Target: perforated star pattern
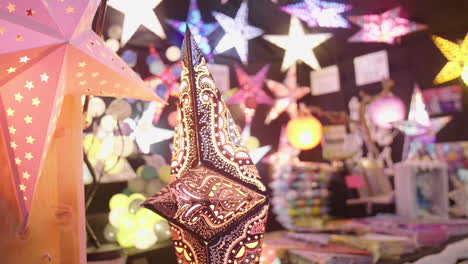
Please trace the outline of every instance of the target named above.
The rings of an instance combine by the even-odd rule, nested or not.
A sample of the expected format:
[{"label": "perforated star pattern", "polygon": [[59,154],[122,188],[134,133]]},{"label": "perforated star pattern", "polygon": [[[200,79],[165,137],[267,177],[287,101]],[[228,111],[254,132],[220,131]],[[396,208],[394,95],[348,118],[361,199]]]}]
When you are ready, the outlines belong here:
[{"label": "perforated star pattern", "polygon": [[297,82],[296,71],[296,67],[294,64],[288,71],[285,78],[284,83],[280,83],[273,80],[267,80],[267,87],[275,94],[277,98],[272,108],[265,119],[265,123],[268,124],[275,119],[284,112],[286,111],[289,115],[291,119],[295,118],[297,115],[297,107],[298,109],[297,101],[302,98],[306,95],[310,93],[310,87],[298,87]]},{"label": "perforated star pattern", "polygon": [[380,14],[375,14],[359,16],[349,16],[348,20],[361,27],[361,30],[349,38],[348,42],[382,42],[390,44],[394,44],[396,39],[413,32],[424,30],[428,26],[413,22],[399,16],[401,10],[400,6]]},{"label": "perforated star pattern", "polygon": [[212,59],[212,49],[207,37],[217,29],[218,25],[217,23],[207,23],[202,20],[201,12],[198,7],[197,0],[190,0],[190,4],[188,12],[186,21],[179,21],[168,19],[167,22],[176,30],[183,35],[185,33],[187,26],[189,27],[198,43],[199,47],[203,53],[208,59]]},{"label": "perforated star pattern", "polygon": [[268,208],[265,192],[266,188],[261,181],[256,168],[249,156],[246,148],[241,145],[240,135],[207,67],[204,57],[195,45],[188,29],[185,38],[182,80],[179,107],[179,121],[174,142],[174,148],[172,160],[172,182],[145,202],[144,206],[153,210],[170,221],[172,237],[174,242],[176,256],[179,264],[259,263],[263,236]]},{"label": "perforated star pattern", "polygon": [[408,116],[408,120],[396,122],[392,125],[406,135],[405,136],[402,159],[405,160],[418,159],[422,157],[428,157],[435,160],[437,159],[435,144],[435,139],[436,135],[445,125],[451,121],[452,117],[447,116],[431,119],[426,109],[426,106],[423,100],[422,94],[418,86],[415,86],[411,100],[410,110]]},{"label": "perforated star pattern", "polygon": [[333,2],[318,0],[304,0],[303,2],[295,3],[290,5],[282,6],[280,9],[285,12],[297,17],[303,21],[306,22],[309,27],[316,27],[339,28],[346,28],[350,27],[349,22],[340,14],[351,10],[351,6],[349,5]]},{"label": "perforated star pattern", "polygon": [[247,74],[240,66],[236,65],[234,67],[238,80],[239,88],[227,101],[228,104],[236,104],[241,105],[244,109],[244,113],[246,125],[249,126],[255,113],[255,110],[258,104],[272,104],[273,100],[263,89],[263,85],[267,74],[269,69],[269,64],[263,67],[252,77]]},{"label": "perforated star pattern", "polygon": [[213,12],[213,15],[221,26],[225,32],[225,34],[221,39],[214,50],[218,53],[222,53],[234,47],[243,64],[246,64],[248,60],[248,46],[249,40],[253,39],[263,34],[263,30],[248,24],[248,9],[247,2],[242,2],[242,3],[234,19],[224,14],[217,12]]},{"label": "perforated star pattern", "polygon": [[[441,51],[448,61],[446,65],[442,69],[436,77],[434,83],[438,84],[446,82],[457,78],[461,76],[463,72],[468,72],[468,34],[467,34],[461,44],[457,44],[437,36],[433,36],[433,40],[435,44]],[[468,78],[463,78],[465,83],[468,85]]]},{"label": "perforated star pattern", "polygon": [[320,65],[313,51],[313,49],[332,37],[332,34],[328,33],[310,34],[305,34],[304,30],[301,25],[299,19],[295,17],[291,17],[291,20],[288,35],[265,35],[264,38],[286,51],[282,63],[281,70],[285,71],[298,61],[301,61],[308,65],[314,69],[320,69]]},{"label": "perforated star pattern", "polygon": [[95,0],[67,2],[53,1],[30,1],[12,0],[8,13],[4,13],[0,18],[0,24],[3,29],[0,39],[2,43],[0,47],[0,95],[1,99],[0,120],[4,139],[9,147],[8,153],[22,214],[26,221],[31,204],[35,187],[60,111],[64,94],[81,94],[124,97],[129,96],[144,100],[152,100],[159,99],[144,84],[140,78],[116,55],[106,47],[105,43],[92,31],[91,24],[99,2]]}]

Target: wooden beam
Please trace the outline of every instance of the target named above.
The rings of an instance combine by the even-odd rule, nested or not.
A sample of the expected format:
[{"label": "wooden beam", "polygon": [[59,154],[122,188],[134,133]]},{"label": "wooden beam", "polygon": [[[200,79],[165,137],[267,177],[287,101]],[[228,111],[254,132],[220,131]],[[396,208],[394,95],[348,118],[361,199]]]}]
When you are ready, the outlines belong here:
[{"label": "wooden beam", "polygon": [[[0,263],[5,264],[34,263],[56,263],[79,264],[86,263],[86,244],[83,176],[82,169],[82,120],[80,95],[71,95],[64,98],[62,109],[57,125],[44,165],[42,173],[38,181],[26,231],[22,233],[21,224],[18,220],[19,212],[17,205],[9,166],[0,166]],[[3,164],[7,164],[7,157],[5,143],[0,136],[0,159]]]}]

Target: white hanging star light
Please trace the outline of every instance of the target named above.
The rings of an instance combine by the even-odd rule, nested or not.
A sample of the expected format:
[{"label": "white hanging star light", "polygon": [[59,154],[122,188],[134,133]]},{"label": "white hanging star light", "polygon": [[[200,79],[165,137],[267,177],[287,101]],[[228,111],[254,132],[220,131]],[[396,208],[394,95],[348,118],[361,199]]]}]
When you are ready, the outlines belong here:
[{"label": "white hanging star light", "polygon": [[121,45],[124,46],[128,41],[136,32],[140,25],[145,27],[164,40],[166,37],[164,31],[154,11],[154,10],[163,0],[141,0],[137,1],[121,0],[110,0],[108,3],[109,6],[115,9],[120,12],[124,15],[124,19],[122,29],[121,41]]},{"label": "white hanging star light", "polygon": [[408,116],[408,120],[393,123],[393,126],[405,134],[402,159],[405,160],[410,160],[419,159],[421,152],[433,159],[437,159],[435,149],[435,144],[436,134],[452,120],[452,116],[444,116],[436,118],[430,118],[423,100],[421,91],[417,85],[416,85],[413,92]]},{"label": "white hanging star light", "polygon": [[312,34],[305,34],[299,20],[295,17],[291,17],[291,21],[288,35],[265,35],[264,38],[272,43],[285,50],[285,54],[282,63],[281,70],[285,71],[298,61],[302,61],[314,69],[320,69],[319,63],[313,51],[313,49],[332,37],[332,34],[328,33]]},{"label": "white hanging star light", "polygon": [[148,154],[150,151],[150,145],[161,142],[170,139],[175,135],[173,130],[164,129],[153,126],[153,119],[157,109],[157,102],[151,102],[147,109],[143,113],[141,118],[136,122],[132,119],[126,119],[125,122],[133,129],[133,133],[129,136],[135,140],[139,148],[143,153]]},{"label": "white hanging star light", "polygon": [[248,41],[257,37],[263,34],[263,30],[259,28],[252,26],[248,24],[248,7],[246,2],[243,2],[240,7],[234,19],[224,14],[217,12],[212,12],[213,15],[225,32],[225,34],[216,46],[215,51],[217,53],[223,53],[234,47],[243,64],[247,64],[248,54]]}]

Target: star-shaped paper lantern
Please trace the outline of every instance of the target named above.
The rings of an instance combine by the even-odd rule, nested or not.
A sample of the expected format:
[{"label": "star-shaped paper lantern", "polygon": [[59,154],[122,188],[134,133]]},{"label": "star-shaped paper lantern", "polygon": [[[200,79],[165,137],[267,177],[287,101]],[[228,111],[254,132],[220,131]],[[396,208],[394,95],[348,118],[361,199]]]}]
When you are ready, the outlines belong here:
[{"label": "star-shaped paper lantern", "polygon": [[428,26],[413,22],[401,17],[399,17],[401,8],[397,7],[381,14],[377,14],[358,16],[349,16],[348,20],[361,27],[361,30],[349,38],[348,42],[381,42],[390,44],[394,44],[396,39],[413,32],[424,30]]},{"label": "star-shaped paper lantern", "polygon": [[124,46],[128,41],[136,32],[140,26],[143,26],[164,40],[166,37],[164,31],[154,11],[154,10],[163,0],[140,0],[135,2],[126,0],[109,0],[108,5],[113,8],[120,12],[124,15],[124,19],[122,29],[121,41],[121,45]]},{"label": "star-shaped paper lantern", "polygon": [[332,37],[332,34],[328,33],[312,34],[305,34],[300,22],[296,17],[291,17],[291,20],[289,30],[289,35],[265,35],[264,38],[286,51],[282,63],[281,70],[285,71],[298,61],[302,61],[314,69],[320,69],[319,63],[313,51],[313,49]]},{"label": "star-shaped paper lantern", "polygon": [[269,65],[266,65],[252,77],[247,74],[240,66],[236,65],[234,67],[238,80],[239,88],[227,101],[228,104],[236,104],[241,105],[244,111],[245,120],[246,126],[250,125],[252,120],[255,113],[255,110],[258,104],[272,104],[273,100],[263,89],[263,84],[269,69]]},{"label": "star-shaped paper lantern", "polygon": [[298,157],[301,151],[295,147],[290,144],[287,138],[286,131],[285,127],[282,126],[279,140],[278,151],[266,157],[263,161],[264,162],[276,168],[279,168],[285,165],[291,165],[299,161]]},{"label": "star-shaped paper lantern", "polygon": [[178,263],[185,264],[231,263],[259,263],[263,235],[268,210],[267,199],[265,195],[266,188],[261,181],[256,168],[249,156],[246,148],[241,145],[241,139],[226,104],[222,100],[204,59],[187,30],[185,39],[183,69],[179,108],[180,116],[175,139],[171,173],[172,182],[144,203],[145,206],[171,221],[171,231]]},{"label": "star-shaped paper lantern", "polygon": [[[464,73],[468,73],[468,33],[463,41],[460,45],[457,44],[437,36],[433,36],[433,40],[436,46],[438,47],[449,62],[445,65],[436,77],[434,83],[438,84],[446,82],[460,77]],[[464,82],[468,85],[468,76],[463,78]]]},{"label": "star-shaped paper lantern", "polygon": [[428,156],[433,159],[437,159],[435,149],[435,139],[436,135],[452,118],[448,116],[431,119],[428,113],[420,90],[418,86],[415,86],[411,100],[410,110],[408,116],[408,120],[393,123],[393,126],[402,132],[405,136],[403,155],[403,160],[410,159],[417,159],[421,151],[423,154]]},{"label": "star-shaped paper lantern", "polygon": [[188,12],[186,21],[179,21],[168,19],[167,22],[176,30],[183,35],[185,32],[188,25],[192,32],[193,36],[199,45],[199,47],[203,53],[208,59],[212,59],[212,49],[207,37],[217,29],[218,25],[217,23],[207,23],[202,20],[201,13],[197,4],[197,0],[190,0],[190,4]]},{"label": "star-shaped paper lantern", "polygon": [[283,83],[280,83],[273,80],[267,80],[267,87],[275,94],[277,98],[272,108],[266,117],[265,124],[269,124],[270,122],[274,120],[285,111],[289,114],[290,118],[293,119],[297,116],[297,101],[302,98],[306,95],[310,93],[310,87],[299,87],[297,84],[296,70],[296,66],[294,64],[288,71],[285,79]]},{"label": "star-shaped paper lantern", "polygon": [[145,79],[145,83],[147,83],[149,87],[154,87],[156,94],[162,98],[167,101],[170,96],[177,96],[178,94],[180,82],[179,81],[180,76],[176,72],[180,73],[180,63],[173,63],[175,64],[165,66],[163,71],[160,73],[152,76]]},{"label": "star-shaped paper lantern", "polygon": [[248,60],[248,41],[257,37],[263,34],[263,30],[252,26],[248,24],[248,9],[247,2],[242,2],[242,3],[234,19],[224,14],[217,12],[213,12],[213,15],[225,32],[225,34],[221,39],[214,50],[218,53],[222,53],[234,47],[243,64],[246,64]]},{"label": "star-shaped paper lantern", "polygon": [[[3,34],[0,34],[0,59],[1,63],[0,72],[0,123],[5,141],[8,145],[8,153],[22,213],[26,221],[36,185],[55,127],[64,95],[71,94],[79,94],[123,97],[130,96],[137,99],[148,100],[160,99],[147,88],[142,81],[116,54],[109,50],[103,40],[92,31],[91,24],[99,2],[95,0],[62,3],[58,1],[51,1],[46,4],[41,1],[27,1],[13,0],[9,3],[17,8],[11,12],[4,13],[0,19]],[[29,16],[23,10],[34,9],[33,15]]]},{"label": "star-shaped paper lantern", "polygon": [[281,10],[289,14],[297,17],[308,24],[309,27],[316,27],[339,28],[350,28],[349,22],[340,14],[351,10],[351,6],[344,4],[319,0],[305,0],[302,2],[296,3],[289,5],[280,7]]},{"label": "star-shaped paper lantern", "polygon": [[150,102],[149,106],[143,113],[140,119],[136,122],[132,119],[127,119],[126,122],[133,130],[131,136],[136,142],[141,152],[147,154],[150,152],[151,145],[157,143],[170,139],[174,136],[174,131],[157,127],[153,125],[154,121],[154,117],[157,111],[161,108],[163,104],[158,102]]}]

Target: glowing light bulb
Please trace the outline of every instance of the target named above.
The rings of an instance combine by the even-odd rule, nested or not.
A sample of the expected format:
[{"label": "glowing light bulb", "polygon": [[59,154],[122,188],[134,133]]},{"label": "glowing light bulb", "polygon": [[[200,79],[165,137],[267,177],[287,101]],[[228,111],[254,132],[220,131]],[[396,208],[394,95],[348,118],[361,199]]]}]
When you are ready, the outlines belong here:
[{"label": "glowing light bulb", "polygon": [[119,193],[112,196],[109,202],[109,207],[111,211],[118,208],[128,208],[129,202],[129,198],[127,195],[120,193]]}]

